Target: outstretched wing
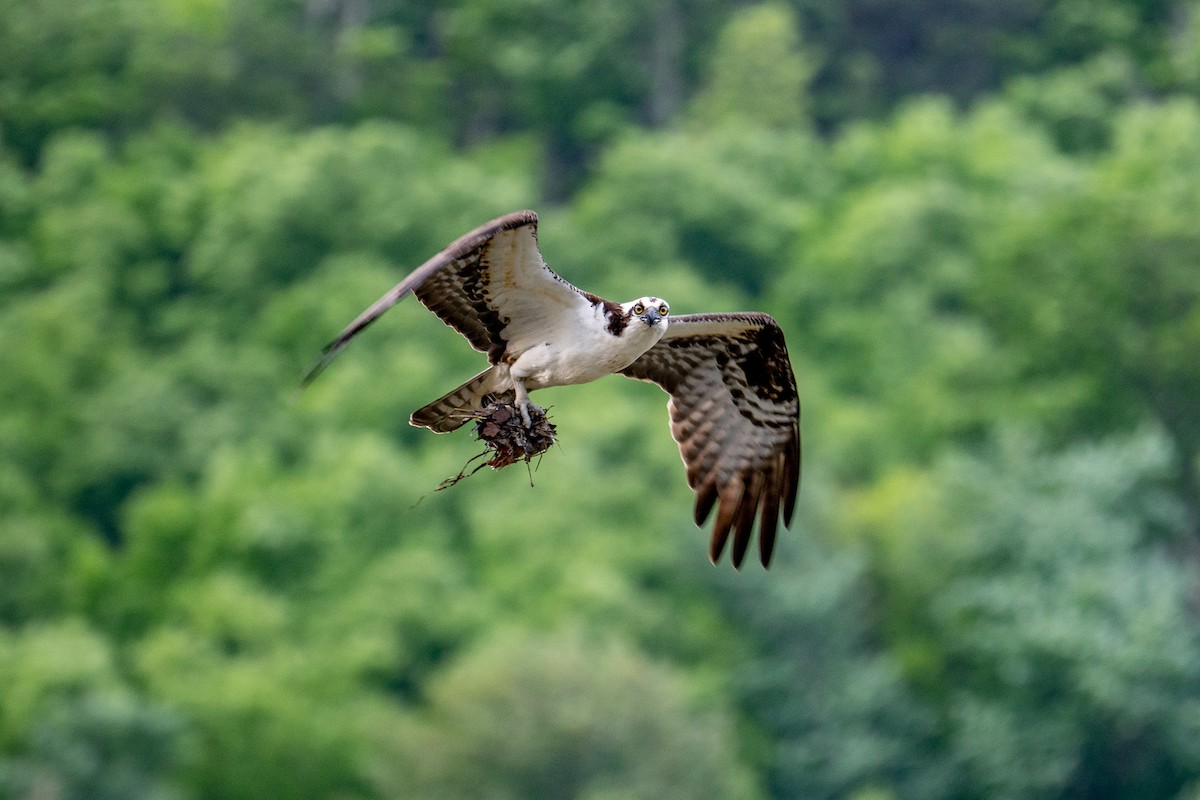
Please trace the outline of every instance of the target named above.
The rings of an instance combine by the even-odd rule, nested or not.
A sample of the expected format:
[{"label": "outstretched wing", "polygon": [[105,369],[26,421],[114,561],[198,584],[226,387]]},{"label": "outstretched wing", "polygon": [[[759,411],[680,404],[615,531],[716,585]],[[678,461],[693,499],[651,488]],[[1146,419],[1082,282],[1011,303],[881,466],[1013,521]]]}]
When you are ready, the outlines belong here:
[{"label": "outstretched wing", "polygon": [[476,350],[486,353],[493,364],[500,359],[511,341],[525,337],[566,311],[591,304],[590,298],[546,267],[537,244],[537,215],[531,211],[521,211],[502,216],[462,236],[419,267],[356,318],[348,327],[323,349],[319,359],[305,374],[301,385],[306,385],[317,377],[350,340],[411,292],[443,321],[463,335]]},{"label": "outstretched wing", "polygon": [[755,517],[759,516],[759,547],[762,564],[767,567],[772,554],[781,510],[785,526],[790,524],[800,480],[801,450],[799,427],[800,405],[782,331],[770,315],[754,313],[684,315],[672,318],[666,333],[656,345],[622,372],[627,376],[656,383],[669,393],[671,429],[686,467],[688,484],[696,493],[695,523],[702,526],[718,500],[719,505],[710,543],[710,559],[716,563],[733,531],[732,563],[739,568],[747,549]]}]

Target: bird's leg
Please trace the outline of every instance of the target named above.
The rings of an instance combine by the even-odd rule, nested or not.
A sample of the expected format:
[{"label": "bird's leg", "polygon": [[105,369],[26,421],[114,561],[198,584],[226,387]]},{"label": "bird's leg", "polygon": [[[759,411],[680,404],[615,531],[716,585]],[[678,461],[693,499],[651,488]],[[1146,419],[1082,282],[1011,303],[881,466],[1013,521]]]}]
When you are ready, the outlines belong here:
[{"label": "bird's leg", "polygon": [[514,378],[513,382],[516,399],[515,401],[520,411],[525,428],[528,429],[532,428],[532,421],[529,410],[531,405],[528,392],[524,386],[522,381]]}]

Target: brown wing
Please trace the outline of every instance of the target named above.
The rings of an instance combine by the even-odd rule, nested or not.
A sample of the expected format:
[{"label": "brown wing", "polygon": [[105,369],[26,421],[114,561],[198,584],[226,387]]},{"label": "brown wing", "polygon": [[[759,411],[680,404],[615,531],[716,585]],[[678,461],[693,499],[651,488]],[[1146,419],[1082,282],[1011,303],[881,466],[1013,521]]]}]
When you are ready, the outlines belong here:
[{"label": "brown wing", "polygon": [[695,523],[702,526],[718,500],[719,504],[710,544],[710,559],[718,561],[731,531],[733,535],[732,563],[739,568],[747,549],[755,517],[759,516],[759,547],[762,564],[767,567],[772,554],[781,510],[785,526],[790,524],[800,480],[801,450],[799,428],[800,405],[782,331],[774,319],[765,314],[743,313],[674,316],[663,339],[623,371],[627,376],[656,383],[669,393],[671,429],[686,467],[688,484],[696,493]]},{"label": "brown wing", "polygon": [[556,275],[543,262],[537,242],[537,215],[530,210],[505,215],[464,235],[414,271],[362,313],[323,349],[319,358],[302,377],[302,386],[312,382],[353,338],[410,292],[447,324],[463,335],[475,349],[487,354],[492,364],[500,359],[513,335],[523,335],[522,320],[533,318],[540,324],[555,311],[590,303],[580,291]]}]

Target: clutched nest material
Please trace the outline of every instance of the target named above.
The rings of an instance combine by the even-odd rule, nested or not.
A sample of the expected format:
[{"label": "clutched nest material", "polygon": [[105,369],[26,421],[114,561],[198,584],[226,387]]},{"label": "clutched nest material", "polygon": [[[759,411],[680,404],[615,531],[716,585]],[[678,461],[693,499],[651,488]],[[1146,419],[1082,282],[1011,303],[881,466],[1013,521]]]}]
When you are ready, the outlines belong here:
[{"label": "clutched nest material", "polygon": [[531,425],[526,428],[519,408],[514,404],[494,402],[479,411],[475,434],[494,455],[485,465],[497,469],[508,466],[521,460],[528,462],[534,457],[544,452],[555,443],[556,428],[548,419],[544,410],[532,404],[529,409]]},{"label": "clutched nest material", "polygon": [[[446,489],[486,466],[496,470],[521,461],[529,462],[549,449],[556,441],[556,428],[549,420],[544,410],[531,403],[529,410],[531,425],[526,427],[518,406],[513,403],[493,402],[471,415],[476,420],[475,437],[484,443],[486,450],[471,459],[459,474],[442,482],[438,489]],[[473,462],[489,456],[487,461],[467,471]]]}]

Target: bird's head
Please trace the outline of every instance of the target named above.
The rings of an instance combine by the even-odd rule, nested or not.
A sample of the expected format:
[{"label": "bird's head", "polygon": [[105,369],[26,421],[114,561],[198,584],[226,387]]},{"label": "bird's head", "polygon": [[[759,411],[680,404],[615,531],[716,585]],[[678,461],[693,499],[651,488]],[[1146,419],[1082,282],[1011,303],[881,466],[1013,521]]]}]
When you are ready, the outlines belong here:
[{"label": "bird's head", "polygon": [[626,317],[631,322],[639,321],[652,328],[665,330],[669,309],[668,303],[660,298],[649,296],[645,296],[621,305]]}]

